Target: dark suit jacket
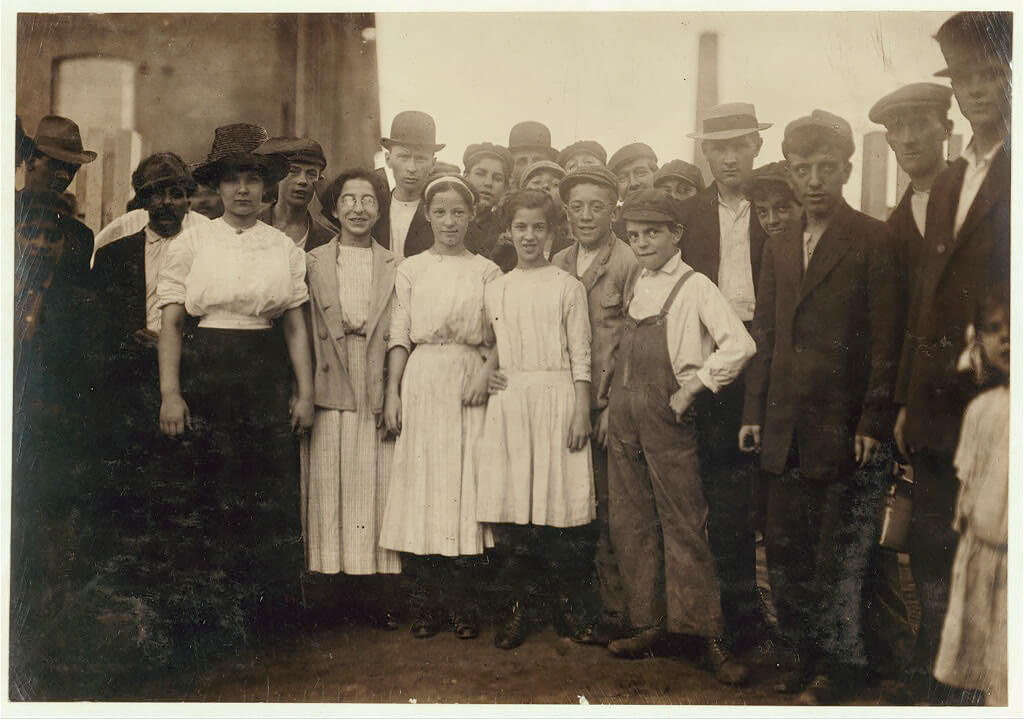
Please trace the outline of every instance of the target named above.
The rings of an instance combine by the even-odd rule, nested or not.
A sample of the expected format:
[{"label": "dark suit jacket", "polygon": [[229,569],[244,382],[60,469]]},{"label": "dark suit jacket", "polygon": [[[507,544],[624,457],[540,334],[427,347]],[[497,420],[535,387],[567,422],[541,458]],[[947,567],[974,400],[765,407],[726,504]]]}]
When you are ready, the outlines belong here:
[{"label": "dark suit jacket", "polygon": [[955,451],[963,410],[974,390],[958,378],[955,366],[965,344],[965,328],[972,322],[976,304],[986,288],[997,283],[1009,283],[1010,235],[1010,173],[1011,151],[1008,140],[1001,152],[997,153],[958,234],[954,238],[953,227],[967,160],[958,159],[939,175],[933,186],[929,200],[920,280],[910,304],[907,339],[902,353],[896,399],[906,407],[907,415],[904,437],[915,448],[929,448],[951,454]]},{"label": "dark suit jacket", "polygon": [[[718,191],[716,183],[712,183],[708,188],[683,202],[680,209],[684,231],[680,246],[683,260],[698,272],[702,273],[717,284],[719,274],[720,252],[720,230],[718,212]],[[760,274],[760,265],[764,246],[767,236],[760,224],[754,211],[751,206],[749,232],[752,275],[756,295]]]},{"label": "dark suit jacket", "polygon": [[[407,234],[403,251],[404,257],[410,257],[428,249],[433,245],[434,241],[433,233],[424,213],[421,203],[414,215]],[[373,229],[373,235],[385,249],[391,249],[390,204],[390,200],[387,206],[381,208],[381,214]]]},{"label": "dark suit jacket", "polygon": [[762,425],[762,468],[773,473],[783,473],[792,441],[797,443],[801,473],[812,478],[841,479],[853,469],[854,435],[866,435],[882,441],[890,437],[894,411],[892,400],[901,325],[891,309],[899,303],[891,235],[886,225],[843,204],[819,241],[805,274],[803,268],[802,233],[769,238],[765,246],[753,330],[758,350],[747,371],[743,424]]},{"label": "dark suit jacket", "polygon": [[[307,209],[306,214],[308,226],[308,233],[304,249],[307,253],[325,244],[337,234],[337,231],[330,228],[324,222],[314,218]],[[259,216],[259,220],[273,227],[273,209],[276,204],[276,202],[265,208]]]}]

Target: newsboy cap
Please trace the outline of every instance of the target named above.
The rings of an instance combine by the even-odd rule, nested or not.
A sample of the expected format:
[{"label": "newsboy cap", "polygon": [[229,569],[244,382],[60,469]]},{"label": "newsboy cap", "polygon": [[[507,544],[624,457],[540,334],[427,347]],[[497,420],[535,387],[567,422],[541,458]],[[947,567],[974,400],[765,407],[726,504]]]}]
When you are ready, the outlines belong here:
[{"label": "newsboy cap", "polygon": [[559,178],[564,178],[565,174],[565,170],[561,166],[554,162],[546,160],[540,160],[529,165],[524,169],[520,179],[520,186],[524,188],[531,177],[538,172],[546,170],[551,172],[559,176]]},{"label": "newsboy cap", "polygon": [[622,165],[640,158],[648,158],[657,166],[657,156],[651,147],[646,144],[641,142],[626,145],[619,149],[613,154],[608,163],[608,167],[614,174]]},{"label": "newsboy cap", "polygon": [[481,142],[483,143],[471,144],[466,148],[463,157],[463,165],[467,174],[470,168],[475,162],[484,157],[493,157],[499,160],[503,165],[506,175],[510,175],[512,171],[513,162],[511,154],[507,148],[488,142]]},{"label": "newsboy cap", "polygon": [[699,191],[703,190],[705,187],[702,174],[699,168],[692,164],[679,159],[673,159],[661,167],[655,174],[653,185],[657,187],[661,181],[670,178],[676,178],[688,183]]},{"label": "newsboy cap", "polygon": [[944,115],[950,110],[952,92],[951,88],[934,83],[920,82],[903,86],[879,99],[872,107],[869,112],[869,118],[872,122],[885,125],[893,114],[904,108],[922,108],[935,109]]},{"label": "newsboy cap", "polygon": [[602,164],[607,163],[607,154],[605,149],[598,142],[591,140],[583,140],[572,143],[561,151],[558,156],[558,164],[565,167],[571,157],[577,154],[584,153],[590,154],[599,159]]},{"label": "newsboy cap", "polygon": [[948,67],[936,72],[934,76],[949,77],[955,72],[989,64],[1010,65],[1012,54],[1012,13],[1005,11],[968,11],[955,14],[942,24],[935,36]]},{"label": "newsboy cap", "polygon": [[786,163],[781,161],[769,163],[754,169],[747,180],[743,184],[741,189],[749,201],[752,195],[758,188],[772,185],[781,186],[791,194],[795,200],[797,193],[796,189]]},{"label": "newsboy cap", "polygon": [[576,185],[589,183],[608,188],[617,199],[618,188],[617,179],[613,173],[604,166],[584,166],[576,168],[565,175],[559,185],[559,194],[563,203],[567,203],[570,190]]},{"label": "newsboy cap", "polygon": [[632,194],[627,197],[621,211],[621,219],[645,222],[663,222],[680,223],[679,211],[680,203],[657,189],[649,188]]},{"label": "newsboy cap", "polygon": [[786,154],[786,147],[789,141],[803,132],[815,129],[819,131],[824,130],[832,142],[841,148],[848,156],[853,154],[855,148],[851,126],[846,120],[830,112],[818,109],[814,109],[808,116],[801,117],[789,123],[785,128],[783,143],[783,153]]},{"label": "newsboy cap", "polygon": [[273,137],[265,141],[254,153],[259,154],[280,154],[287,162],[300,162],[320,165],[322,170],[326,168],[327,162],[321,145],[317,142],[307,138],[285,137]]},{"label": "newsboy cap", "polygon": [[132,174],[131,179],[132,188],[137,197],[157,188],[180,184],[190,194],[196,190],[196,184],[186,164],[178,155],[168,152],[161,152],[149,156],[143,159]]}]

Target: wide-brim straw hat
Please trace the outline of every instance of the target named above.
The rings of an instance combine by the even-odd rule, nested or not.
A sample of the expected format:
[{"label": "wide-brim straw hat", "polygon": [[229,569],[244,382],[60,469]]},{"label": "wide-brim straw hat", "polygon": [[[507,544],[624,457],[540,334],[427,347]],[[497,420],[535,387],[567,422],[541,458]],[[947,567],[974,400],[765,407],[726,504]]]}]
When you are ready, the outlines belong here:
[{"label": "wide-brim straw hat", "polygon": [[764,130],[772,127],[772,123],[763,123],[758,121],[754,105],[749,103],[726,103],[714,106],[707,111],[702,122],[702,129],[698,132],[690,133],[686,136],[699,141],[710,140],[727,140]]},{"label": "wide-brim straw hat", "polygon": [[257,154],[253,152],[268,139],[268,132],[260,126],[245,122],[217,127],[211,149],[206,159],[192,168],[192,174],[197,182],[210,186],[216,186],[221,175],[228,169],[251,169],[257,171],[263,178],[266,184],[278,183],[287,174],[287,162],[281,154]]}]

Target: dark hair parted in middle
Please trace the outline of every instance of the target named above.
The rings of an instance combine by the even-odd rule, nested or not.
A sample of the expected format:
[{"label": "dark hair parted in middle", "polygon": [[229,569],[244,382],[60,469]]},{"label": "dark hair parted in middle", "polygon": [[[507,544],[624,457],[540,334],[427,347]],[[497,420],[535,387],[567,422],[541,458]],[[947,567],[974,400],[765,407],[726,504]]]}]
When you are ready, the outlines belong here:
[{"label": "dark hair parted in middle", "polygon": [[369,182],[373,190],[381,215],[389,211],[390,194],[386,184],[386,180],[379,172],[360,167],[352,167],[344,170],[328,184],[318,186],[317,193],[322,209],[322,214],[336,224],[340,221],[334,214],[338,199],[346,182],[351,180],[360,179]]},{"label": "dark hair parted in middle", "polygon": [[549,226],[554,227],[560,221],[560,212],[549,193],[534,189],[523,189],[507,195],[501,202],[502,212],[502,226],[506,229],[510,228],[516,213],[520,209],[541,209]]}]

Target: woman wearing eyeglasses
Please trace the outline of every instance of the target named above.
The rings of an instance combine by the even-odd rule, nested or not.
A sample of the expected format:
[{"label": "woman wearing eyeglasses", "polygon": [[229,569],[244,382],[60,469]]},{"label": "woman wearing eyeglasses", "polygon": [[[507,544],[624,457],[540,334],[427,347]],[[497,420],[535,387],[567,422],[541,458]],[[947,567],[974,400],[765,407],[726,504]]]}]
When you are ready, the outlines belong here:
[{"label": "woman wearing eyeglasses", "polygon": [[[396,266],[393,254],[375,241],[371,233],[387,199],[387,191],[373,172],[358,168],[342,172],[334,181],[317,189],[325,217],[341,227],[339,234],[306,255],[307,279],[310,295],[309,317],[316,366],[314,373],[315,420],[308,442],[303,444],[302,512],[307,568],[314,573],[357,575],[396,574],[402,569],[398,553],[377,546],[390,475],[394,442],[384,437],[383,418],[385,362]],[[369,618],[384,628],[396,628],[385,597],[395,586],[386,582],[372,586]]]},{"label": "woman wearing eyeglasses", "polygon": [[292,238],[296,245],[308,252],[327,243],[334,235],[333,230],[314,220],[308,210],[316,185],[322,177],[327,164],[322,148],[316,141],[305,138],[278,137],[269,139],[256,150],[257,154],[282,156],[286,162],[286,173],[275,188],[271,187],[271,196],[277,199],[260,213],[259,220],[274,227]]}]

